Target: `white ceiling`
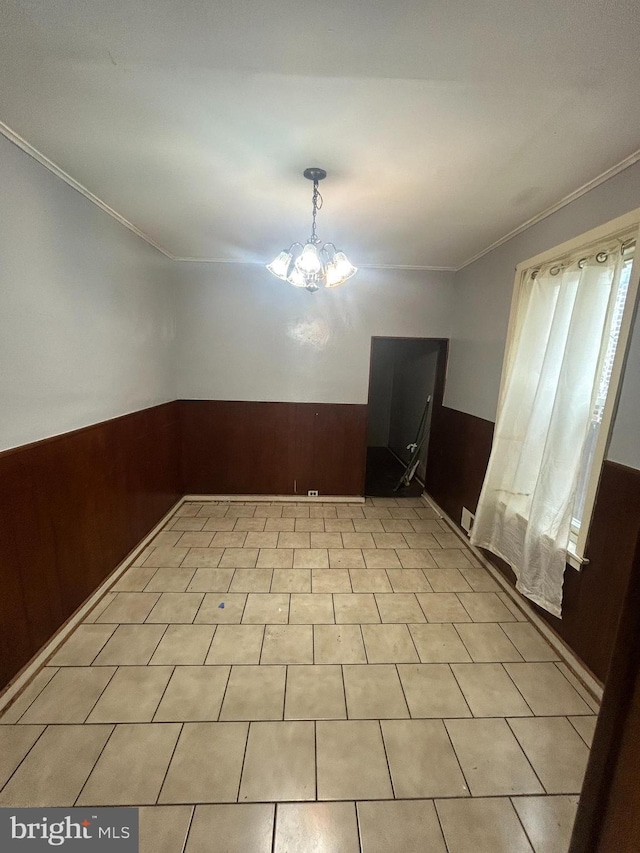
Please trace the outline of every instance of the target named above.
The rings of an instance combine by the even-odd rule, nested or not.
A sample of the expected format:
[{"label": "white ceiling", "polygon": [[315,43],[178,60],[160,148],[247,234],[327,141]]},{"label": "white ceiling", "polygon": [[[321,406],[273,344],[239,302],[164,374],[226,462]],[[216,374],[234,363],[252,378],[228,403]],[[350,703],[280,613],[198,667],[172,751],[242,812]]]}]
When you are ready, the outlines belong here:
[{"label": "white ceiling", "polygon": [[632,0],[310,0],[0,0],[0,121],[175,257],[266,262],[284,245],[308,236],[311,186],[300,174],[307,165],[319,165],[330,173],[322,188],[326,205],[319,215],[319,236],[342,246],[356,264],[457,268],[492,243],[629,157],[640,147],[640,13]]}]

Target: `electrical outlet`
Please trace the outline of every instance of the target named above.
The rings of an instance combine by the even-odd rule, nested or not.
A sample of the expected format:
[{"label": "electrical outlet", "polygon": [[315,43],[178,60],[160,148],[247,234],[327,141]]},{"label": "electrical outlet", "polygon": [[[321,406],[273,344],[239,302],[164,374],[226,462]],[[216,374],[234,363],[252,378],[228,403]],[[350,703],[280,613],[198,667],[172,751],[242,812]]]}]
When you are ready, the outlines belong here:
[{"label": "electrical outlet", "polygon": [[308,496],[313,497],[317,497],[319,493],[318,494],[318,490],[308,490]]},{"label": "electrical outlet", "polygon": [[475,517],[465,506],[462,510],[461,521],[461,527],[469,534],[472,528]]}]

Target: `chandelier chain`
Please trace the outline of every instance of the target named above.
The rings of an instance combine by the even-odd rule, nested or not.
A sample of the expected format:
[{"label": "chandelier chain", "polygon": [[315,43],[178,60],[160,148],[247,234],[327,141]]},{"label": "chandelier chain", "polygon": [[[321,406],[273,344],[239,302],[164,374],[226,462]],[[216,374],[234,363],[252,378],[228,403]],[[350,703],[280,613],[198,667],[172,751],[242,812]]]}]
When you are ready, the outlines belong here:
[{"label": "chandelier chain", "polygon": [[318,188],[318,181],[315,179],[312,199],[313,203],[312,228],[311,233],[310,242],[315,244],[319,242],[316,231],[316,225],[317,211],[321,209],[323,204],[323,198]]}]

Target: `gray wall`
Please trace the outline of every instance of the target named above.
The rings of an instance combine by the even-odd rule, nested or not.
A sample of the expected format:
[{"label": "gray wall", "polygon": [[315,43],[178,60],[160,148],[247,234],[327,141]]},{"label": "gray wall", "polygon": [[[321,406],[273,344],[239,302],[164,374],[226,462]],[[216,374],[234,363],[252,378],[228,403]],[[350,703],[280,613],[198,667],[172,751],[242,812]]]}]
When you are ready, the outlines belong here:
[{"label": "gray wall", "polygon": [[0,239],[0,450],[14,447],[174,399],[173,367],[174,319],[173,263],[0,135],[0,184],[2,188],[3,216]]},{"label": "gray wall", "polygon": [[[444,405],[491,421],[495,420],[498,394],[516,264],[600,225],[640,206],[640,163],[637,163],[505,243],[455,275],[452,331]],[[640,469],[640,321],[636,320],[607,458]]]}]

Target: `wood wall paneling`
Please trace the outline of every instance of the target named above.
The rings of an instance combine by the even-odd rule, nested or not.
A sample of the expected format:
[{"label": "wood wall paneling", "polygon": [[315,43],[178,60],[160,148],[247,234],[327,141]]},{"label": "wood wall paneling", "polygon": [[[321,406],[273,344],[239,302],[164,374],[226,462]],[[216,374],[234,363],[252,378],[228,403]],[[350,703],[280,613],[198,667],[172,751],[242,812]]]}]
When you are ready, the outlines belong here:
[{"label": "wood wall paneling", "polygon": [[9,681],[103,581],[178,499],[180,491],[178,459],[178,413],[176,403],[168,403],[15,449],[0,454],[0,511],[2,520],[0,538],[0,687]]},{"label": "wood wall paneling", "polygon": [[363,495],[366,448],[366,405],[263,402],[197,401],[180,401],[180,434],[182,485],[185,494],[306,494],[309,489],[317,489],[321,495]]},{"label": "wood wall paneling", "polygon": [[[588,564],[579,572],[568,565],[565,575],[562,621],[533,605],[537,611],[601,681],[605,680],[613,648],[616,629],[631,570],[636,539],[640,531],[640,471],[605,460],[587,547]],[[493,426],[491,422],[445,407],[440,410],[432,431],[427,472],[427,491],[456,523],[460,524],[462,506],[475,512],[491,448]],[[512,584],[515,579],[512,570],[494,554],[484,553]]]}]

